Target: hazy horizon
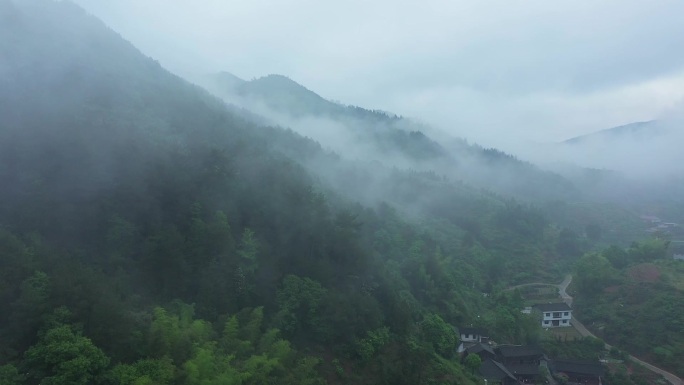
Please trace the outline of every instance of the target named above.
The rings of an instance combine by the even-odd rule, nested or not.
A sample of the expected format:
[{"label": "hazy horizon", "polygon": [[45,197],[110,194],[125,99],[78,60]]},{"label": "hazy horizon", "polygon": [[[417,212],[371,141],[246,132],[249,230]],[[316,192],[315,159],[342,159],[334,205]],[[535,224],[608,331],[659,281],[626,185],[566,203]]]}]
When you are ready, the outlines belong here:
[{"label": "hazy horizon", "polygon": [[275,3],[260,1],[245,2],[205,1],[201,7],[188,1],[74,0],[168,69],[185,76],[225,70],[247,80],[273,73],[286,75],[326,98],[371,109],[379,109],[420,119],[452,134],[506,150],[531,142],[555,142],[626,123],[656,119],[681,107],[684,96],[684,50],[680,49],[684,27],[678,15],[684,14],[684,3],[674,0],[661,1],[656,4],[637,1],[571,2],[480,3],[472,0],[446,4],[434,2],[349,2],[331,4],[301,0]]}]

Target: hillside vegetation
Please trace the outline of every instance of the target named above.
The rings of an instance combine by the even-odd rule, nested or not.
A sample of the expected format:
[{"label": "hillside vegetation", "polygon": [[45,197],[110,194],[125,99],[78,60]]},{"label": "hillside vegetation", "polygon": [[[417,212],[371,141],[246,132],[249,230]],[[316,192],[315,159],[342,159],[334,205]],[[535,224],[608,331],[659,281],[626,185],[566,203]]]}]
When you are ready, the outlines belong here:
[{"label": "hillside vegetation", "polygon": [[581,258],[577,266],[577,283],[578,299],[575,305],[583,322],[609,343],[626,350],[635,356],[667,369],[680,376],[684,375],[681,364],[684,360],[684,341],[681,331],[684,326],[684,296],[682,284],[684,280],[684,263],[667,258],[667,241],[655,239],[634,244],[628,249],[613,247],[606,249],[600,253],[589,254]]},{"label": "hillside vegetation", "polygon": [[539,276],[555,277],[578,256],[558,253],[559,232],[536,208],[421,171],[402,170],[361,160],[350,161],[325,151],[319,144],[284,128],[261,126],[213,96],[164,70],[98,21],[67,1],[0,1],[0,47],[3,51],[0,78],[0,343],[0,382],[35,384],[324,384],[474,384],[479,380],[463,368],[455,356],[458,326],[477,324],[490,329],[493,337],[502,342],[534,342],[539,337],[536,323],[519,312],[519,300],[498,289]]}]

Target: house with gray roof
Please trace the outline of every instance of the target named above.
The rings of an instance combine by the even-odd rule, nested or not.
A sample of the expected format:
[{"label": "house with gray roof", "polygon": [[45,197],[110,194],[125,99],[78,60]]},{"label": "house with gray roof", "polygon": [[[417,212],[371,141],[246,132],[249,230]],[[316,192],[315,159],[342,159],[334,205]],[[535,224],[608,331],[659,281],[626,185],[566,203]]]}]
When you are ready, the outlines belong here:
[{"label": "house with gray roof", "polygon": [[512,364],[530,364],[539,366],[542,361],[546,359],[544,354],[540,347],[528,345],[501,345],[496,348],[496,352],[502,363],[507,365]]},{"label": "house with gray roof", "polygon": [[514,385],[518,384],[518,381],[514,375],[500,362],[491,359],[482,363],[479,369],[479,373],[485,380],[488,385]]},{"label": "house with gray roof", "polygon": [[583,361],[561,360],[555,360],[549,363],[549,368],[554,377],[565,377],[568,384],[572,383],[592,385],[598,385],[602,383],[602,378],[605,374],[605,370],[602,364],[597,361]]},{"label": "house with gray roof", "polygon": [[468,355],[472,354],[476,354],[481,357],[482,363],[488,359],[496,359],[497,355],[493,348],[490,345],[482,343],[477,343],[468,347],[464,350],[463,359],[465,359]]}]

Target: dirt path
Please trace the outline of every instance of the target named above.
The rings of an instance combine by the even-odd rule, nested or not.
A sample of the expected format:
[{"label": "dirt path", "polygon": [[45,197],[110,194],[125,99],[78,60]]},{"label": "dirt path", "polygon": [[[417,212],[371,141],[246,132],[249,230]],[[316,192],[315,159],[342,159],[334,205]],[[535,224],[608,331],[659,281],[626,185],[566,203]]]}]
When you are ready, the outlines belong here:
[{"label": "dirt path", "polygon": [[538,282],[536,283],[527,283],[509,287],[503,290],[506,291],[511,291],[516,289],[519,288],[530,286],[554,286],[554,287],[558,286],[557,284],[553,284],[547,283]]},{"label": "dirt path", "polygon": [[558,286],[559,292],[559,294],[563,300],[565,302],[570,306],[572,306],[572,302],[573,300],[572,296],[568,295],[566,291],[568,286],[572,281],[572,275],[568,274],[564,279]]},{"label": "dirt path", "polygon": [[[519,285],[508,288],[507,290],[512,290],[516,288],[527,286],[537,285],[554,286],[558,288],[560,297],[570,306],[572,305],[573,297],[566,293],[567,288],[572,281],[572,275],[568,274],[560,284],[534,283]],[[677,376],[641,360],[633,356],[629,355],[629,358],[633,361],[662,376],[674,385],[684,385],[684,382]],[[589,331],[574,315],[571,320],[571,325],[583,336],[589,336],[597,338],[594,334]],[[610,344],[605,344],[606,349],[612,348]]]},{"label": "dirt path", "polygon": [[558,288],[559,294],[565,303],[566,302],[570,307],[572,304],[572,297],[567,294],[566,290],[569,285],[572,281],[572,275],[568,274],[561,283],[555,284],[540,282],[522,284],[506,288],[505,291],[509,291],[524,287],[533,286],[550,286]]}]

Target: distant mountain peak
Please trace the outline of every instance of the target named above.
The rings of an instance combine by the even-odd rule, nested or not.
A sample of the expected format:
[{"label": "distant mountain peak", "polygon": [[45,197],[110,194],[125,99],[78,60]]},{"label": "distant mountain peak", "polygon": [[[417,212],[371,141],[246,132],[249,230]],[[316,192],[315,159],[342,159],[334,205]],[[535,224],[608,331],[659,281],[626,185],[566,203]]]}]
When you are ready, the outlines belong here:
[{"label": "distant mountain peak", "polygon": [[223,71],[215,75],[215,79],[219,86],[226,90],[235,91],[238,87],[247,82],[242,79],[231,73]]},{"label": "distant mountain peak", "polygon": [[636,139],[647,139],[662,133],[662,127],[659,121],[655,120],[651,120],[649,121],[644,121],[631,123],[602,130],[592,133],[571,138],[561,142],[564,144],[578,144],[597,139],[601,140],[628,137],[630,136]]},{"label": "distant mountain peak", "polygon": [[252,80],[245,85],[245,88],[249,88],[252,91],[260,91],[266,88],[272,92],[285,92],[296,93],[300,97],[305,96],[322,100],[326,100],[316,93],[286,76],[278,74],[271,74]]},{"label": "distant mountain peak", "polygon": [[278,74],[272,74],[248,81],[244,81],[232,75],[225,73],[229,75],[218,75],[219,80],[224,86],[219,85],[223,90],[249,100],[262,102],[275,111],[300,116],[306,115],[311,112],[318,114],[330,114],[343,107],[331,102],[286,76]]},{"label": "distant mountain peak", "polygon": [[295,81],[288,77],[284,75],[280,74],[269,74],[256,79],[254,80],[257,81],[267,81],[265,80],[272,81],[281,81],[285,83],[289,83],[298,86],[305,88],[304,87]]}]

